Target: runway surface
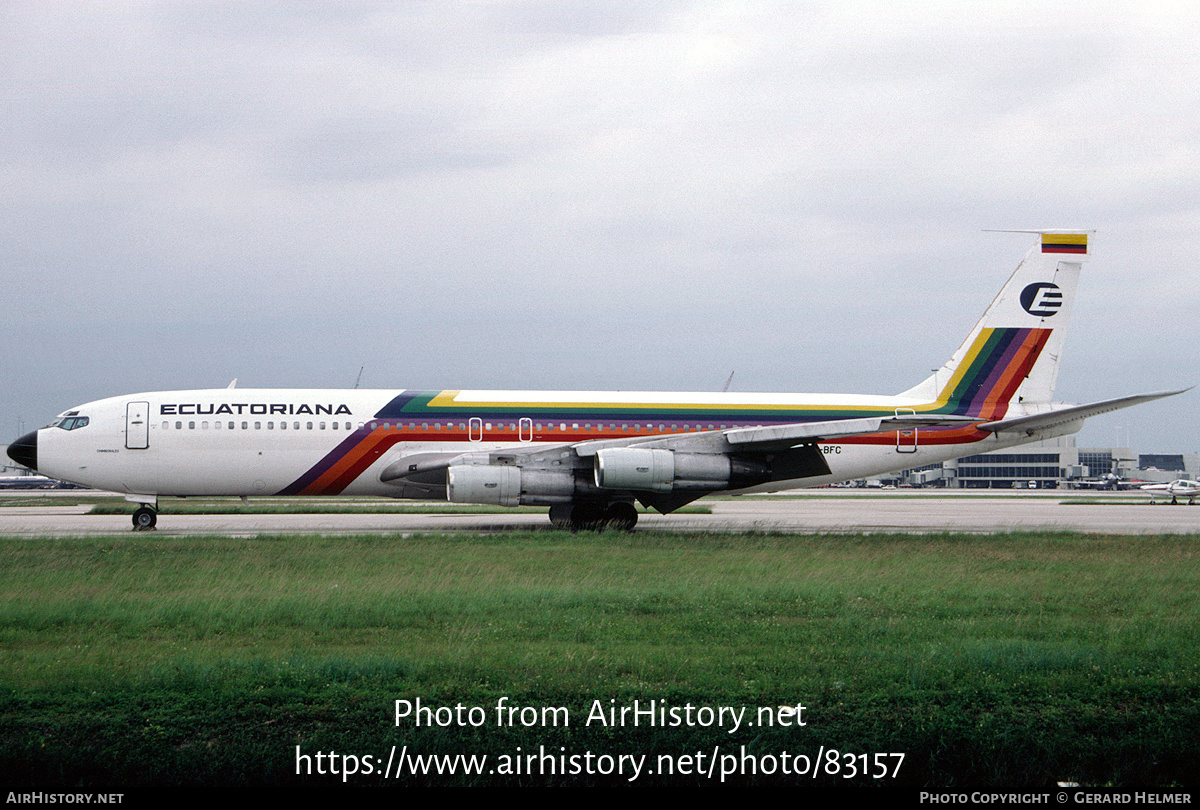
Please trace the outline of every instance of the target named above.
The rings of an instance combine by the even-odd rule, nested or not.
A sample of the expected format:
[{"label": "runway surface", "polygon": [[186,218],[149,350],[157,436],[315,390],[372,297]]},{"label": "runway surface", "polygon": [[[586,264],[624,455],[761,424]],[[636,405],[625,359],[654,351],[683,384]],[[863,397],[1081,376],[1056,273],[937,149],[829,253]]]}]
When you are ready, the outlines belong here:
[{"label": "runway surface", "polygon": [[[642,514],[637,530],[848,532],[931,532],[950,531],[987,532],[1037,529],[1122,534],[1200,533],[1200,506],[1149,505],[1147,497],[1131,494],[1112,496],[1054,492],[986,495],[971,493],[841,493],[835,490],[798,498],[762,496],[698,502],[712,509],[712,514]],[[162,502],[156,535],[357,534],[361,533],[486,532],[550,527],[545,513],[461,514],[345,514],[184,515],[171,513],[172,501]],[[0,536],[69,536],[131,533],[131,522],[127,515],[86,515],[90,506],[0,506]],[[1117,500],[1112,503],[1082,503],[1087,500]]]}]

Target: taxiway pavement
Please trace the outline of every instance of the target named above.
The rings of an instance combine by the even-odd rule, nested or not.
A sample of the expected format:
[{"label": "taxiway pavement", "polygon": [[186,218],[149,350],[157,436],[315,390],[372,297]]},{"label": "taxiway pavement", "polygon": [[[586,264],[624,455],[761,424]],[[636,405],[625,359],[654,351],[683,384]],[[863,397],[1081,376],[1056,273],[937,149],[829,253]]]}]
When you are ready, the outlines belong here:
[{"label": "taxiway pavement", "polygon": [[[1041,530],[1123,534],[1200,533],[1200,506],[1149,505],[1148,498],[1130,495],[1110,500],[1101,496],[1045,492],[1037,495],[913,494],[867,493],[843,496],[833,491],[818,496],[792,497],[759,496],[699,502],[712,509],[712,514],[642,514],[638,530],[844,532],[931,532],[954,531],[979,532]],[[550,527],[545,513],[465,514],[369,514],[357,513],[230,515],[172,515],[169,500],[161,510],[156,531],[158,535],[359,534],[364,533],[483,532]],[[132,530],[128,515],[87,515],[88,506],[0,506],[0,536],[65,536],[127,534]]]}]

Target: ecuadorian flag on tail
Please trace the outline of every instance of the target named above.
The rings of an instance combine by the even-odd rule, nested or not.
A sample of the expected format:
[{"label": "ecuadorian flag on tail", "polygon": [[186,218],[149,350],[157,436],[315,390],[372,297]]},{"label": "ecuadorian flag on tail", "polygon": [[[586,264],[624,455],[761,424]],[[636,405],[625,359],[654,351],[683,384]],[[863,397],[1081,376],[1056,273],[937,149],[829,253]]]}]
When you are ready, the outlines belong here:
[{"label": "ecuadorian flag on tail", "polygon": [[1042,254],[1063,254],[1086,255],[1088,251],[1087,244],[1087,233],[1072,234],[1042,233]]}]

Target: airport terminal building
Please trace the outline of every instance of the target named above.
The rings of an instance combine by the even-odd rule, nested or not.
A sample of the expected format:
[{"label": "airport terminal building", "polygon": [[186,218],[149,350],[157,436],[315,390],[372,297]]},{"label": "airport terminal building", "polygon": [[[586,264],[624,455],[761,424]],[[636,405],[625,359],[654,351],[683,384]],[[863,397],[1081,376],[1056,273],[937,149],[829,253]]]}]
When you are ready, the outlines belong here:
[{"label": "airport terminal building", "polygon": [[905,471],[897,476],[895,483],[917,486],[1000,489],[1021,488],[1069,488],[1094,486],[1097,480],[1114,473],[1122,479],[1134,479],[1151,483],[1165,482],[1180,478],[1196,478],[1200,472],[1200,454],[1137,454],[1129,447],[1101,448],[1077,448],[1074,435],[1044,442],[964,457],[956,460]]}]

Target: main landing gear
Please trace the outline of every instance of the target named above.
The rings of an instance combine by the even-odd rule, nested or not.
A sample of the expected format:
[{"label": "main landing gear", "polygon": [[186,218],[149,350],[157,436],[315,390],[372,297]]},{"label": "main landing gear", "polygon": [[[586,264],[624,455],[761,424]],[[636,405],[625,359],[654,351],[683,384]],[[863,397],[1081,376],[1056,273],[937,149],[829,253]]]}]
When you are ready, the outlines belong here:
[{"label": "main landing gear", "polygon": [[143,531],[152,530],[156,527],[157,515],[156,510],[147,505],[143,505],[133,512],[132,521],[134,531]]},{"label": "main landing gear", "polygon": [[572,531],[587,530],[602,531],[608,529],[620,531],[632,531],[639,516],[632,502],[619,501],[607,504],[586,502],[576,502],[551,506],[549,513],[550,521],[556,528],[567,529]]}]

